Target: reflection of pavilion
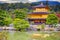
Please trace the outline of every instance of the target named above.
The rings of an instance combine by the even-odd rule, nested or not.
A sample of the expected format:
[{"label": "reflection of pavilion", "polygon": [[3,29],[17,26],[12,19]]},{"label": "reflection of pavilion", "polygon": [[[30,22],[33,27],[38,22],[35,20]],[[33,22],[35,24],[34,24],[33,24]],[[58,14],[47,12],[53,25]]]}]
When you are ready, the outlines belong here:
[{"label": "reflection of pavilion", "polygon": [[44,5],[43,4],[42,2],[40,5],[35,6],[31,7],[33,8],[33,12],[29,13],[28,15],[28,19],[30,23],[33,22],[36,24],[45,23],[46,21],[46,19],[49,13],[49,7]]}]

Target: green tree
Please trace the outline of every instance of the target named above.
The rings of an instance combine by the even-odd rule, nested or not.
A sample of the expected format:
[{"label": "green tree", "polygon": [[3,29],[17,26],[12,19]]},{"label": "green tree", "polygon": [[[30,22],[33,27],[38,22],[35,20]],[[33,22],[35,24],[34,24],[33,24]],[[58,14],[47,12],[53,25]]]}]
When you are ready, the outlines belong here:
[{"label": "green tree", "polygon": [[46,20],[46,23],[50,25],[56,25],[58,22],[58,17],[54,14],[49,14]]},{"label": "green tree", "polygon": [[13,22],[14,26],[16,29],[21,31],[24,30],[29,27],[29,22],[23,19],[16,18]]},{"label": "green tree", "polygon": [[25,9],[18,9],[14,11],[15,15],[15,18],[25,19],[27,16],[27,11],[29,10]]},{"label": "green tree", "polygon": [[4,10],[0,10],[0,26],[2,26],[6,25],[6,26],[10,24],[11,22],[11,18],[8,12]]},{"label": "green tree", "polygon": [[12,18],[10,17],[8,18],[7,16],[4,20],[4,24],[7,26],[10,26],[8,25],[12,23]]}]

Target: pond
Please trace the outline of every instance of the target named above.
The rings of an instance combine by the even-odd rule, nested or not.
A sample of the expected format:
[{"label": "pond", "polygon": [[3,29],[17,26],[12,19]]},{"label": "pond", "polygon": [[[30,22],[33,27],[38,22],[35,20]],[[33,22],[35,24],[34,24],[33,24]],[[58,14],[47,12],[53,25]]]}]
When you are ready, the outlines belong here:
[{"label": "pond", "polygon": [[[6,37],[7,39],[6,40],[60,40],[60,32],[40,32],[39,31],[37,32],[37,31],[36,32],[35,31],[30,31],[30,32],[9,31],[8,33],[6,30],[5,33],[2,34],[4,36],[3,34],[6,34],[7,37]],[[2,33],[0,32],[0,33]],[[37,36],[36,35],[37,35]],[[40,36],[39,36],[40,35]],[[1,38],[1,37],[0,37]],[[5,40],[5,39],[4,40]]]}]

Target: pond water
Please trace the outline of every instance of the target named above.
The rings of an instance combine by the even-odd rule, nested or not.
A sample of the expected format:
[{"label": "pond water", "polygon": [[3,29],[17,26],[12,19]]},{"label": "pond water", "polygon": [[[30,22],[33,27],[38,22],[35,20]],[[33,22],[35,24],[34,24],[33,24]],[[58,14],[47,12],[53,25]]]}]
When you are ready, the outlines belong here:
[{"label": "pond water", "polygon": [[[35,32],[35,31],[30,31],[30,32],[10,31],[8,32],[8,31],[5,31],[5,33],[2,34],[5,34],[6,33],[7,39],[6,40],[60,40],[60,32],[37,32],[37,31]],[[50,36],[46,37],[46,38],[41,38],[42,37],[38,38],[38,39],[32,38],[33,34],[44,34],[43,36],[46,36],[46,34],[49,34]],[[0,32],[0,33],[2,33]],[[52,36],[51,36],[52,35]]]}]

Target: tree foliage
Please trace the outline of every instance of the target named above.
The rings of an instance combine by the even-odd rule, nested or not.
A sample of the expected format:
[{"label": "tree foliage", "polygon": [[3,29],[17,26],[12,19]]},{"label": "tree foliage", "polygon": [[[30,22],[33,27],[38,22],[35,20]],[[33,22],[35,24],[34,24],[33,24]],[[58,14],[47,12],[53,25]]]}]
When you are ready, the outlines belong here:
[{"label": "tree foliage", "polygon": [[17,30],[22,29],[22,30],[29,27],[29,22],[23,19],[16,18],[13,22],[14,26]]},{"label": "tree foliage", "polygon": [[27,13],[28,9],[18,9],[14,11],[15,17],[16,18],[25,19],[27,17]]},{"label": "tree foliage", "polygon": [[54,14],[49,14],[46,20],[46,23],[50,25],[57,24],[58,22],[58,17]]},{"label": "tree foliage", "polygon": [[0,26],[9,25],[10,24],[12,19],[11,18],[8,12],[4,10],[0,10]]},{"label": "tree foliage", "polygon": [[12,23],[12,18],[10,16],[8,19],[8,17],[4,19],[4,21],[5,25],[10,26],[8,25]]}]

